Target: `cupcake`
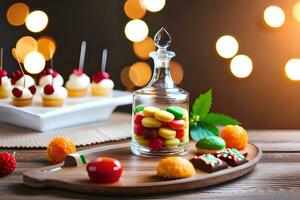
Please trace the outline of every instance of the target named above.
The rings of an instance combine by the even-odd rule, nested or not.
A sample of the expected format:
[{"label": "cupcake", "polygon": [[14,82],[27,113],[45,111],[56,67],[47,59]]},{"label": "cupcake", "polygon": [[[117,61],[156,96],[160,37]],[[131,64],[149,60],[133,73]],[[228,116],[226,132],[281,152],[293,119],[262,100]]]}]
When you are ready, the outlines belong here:
[{"label": "cupcake", "polygon": [[48,84],[43,89],[42,94],[43,106],[46,107],[59,107],[63,106],[65,98],[69,95],[68,94],[67,90],[63,87],[58,85],[54,85]]},{"label": "cupcake", "polygon": [[21,107],[28,106],[32,104],[32,100],[33,96],[32,92],[28,88],[20,86],[15,86],[14,88],[13,86],[12,93],[13,97],[12,98],[12,103],[14,106]]},{"label": "cupcake", "polygon": [[107,72],[103,71],[100,71],[98,72],[92,76],[92,95],[95,96],[107,96],[111,94],[114,86],[114,82],[109,78],[109,74]]},{"label": "cupcake", "polygon": [[90,78],[84,73],[82,68],[76,68],[78,69],[74,69],[72,74],[69,76],[69,80],[65,83],[67,84],[65,85],[68,91],[68,96],[71,97],[81,97],[85,96],[89,87],[90,83]]},{"label": "cupcake", "polygon": [[64,82],[64,81],[61,75],[56,71],[51,68],[45,68],[41,73],[39,79],[39,85],[42,87],[44,87],[49,84],[51,85],[51,84],[59,86],[63,86]]},{"label": "cupcake", "polygon": [[6,72],[3,68],[1,71],[0,69],[0,98],[7,98],[11,96],[11,82],[7,76],[7,70]]},{"label": "cupcake", "polygon": [[31,76],[27,75],[22,72],[18,70],[14,73],[13,74],[11,81],[12,84],[16,86],[19,86],[24,87],[29,89],[33,95],[36,93],[35,81],[34,80]]},{"label": "cupcake", "polygon": [[159,163],[157,167],[157,175],[164,178],[169,179],[177,179],[189,177],[193,176],[196,173],[193,165],[189,160],[179,157],[169,157],[162,159]]}]

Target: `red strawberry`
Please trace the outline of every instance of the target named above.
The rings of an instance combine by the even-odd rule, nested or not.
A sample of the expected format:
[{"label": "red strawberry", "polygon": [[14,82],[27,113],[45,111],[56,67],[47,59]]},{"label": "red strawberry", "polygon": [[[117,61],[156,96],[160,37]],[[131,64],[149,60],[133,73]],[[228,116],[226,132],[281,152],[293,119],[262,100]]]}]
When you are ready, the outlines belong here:
[{"label": "red strawberry", "polygon": [[20,98],[21,97],[23,92],[21,92],[23,91],[16,87],[14,88],[13,88],[12,92],[15,97]]},{"label": "red strawberry", "polygon": [[18,70],[19,71],[17,71],[14,73],[13,73],[11,81],[12,84],[15,84],[18,80],[24,76],[24,72],[23,74],[22,72]]},{"label": "red strawberry", "polygon": [[79,68],[75,68],[73,71],[74,74],[78,76],[81,76],[83,73],[83,69],[78,67]]},{"label": "red strawberry", "polygon": [[54,93],[54,87],[51,85],[49,84],[45,86],[44,89],[44,93],[48,95],[50,95]]},{"label": "red strawberry", "polygon": [[110,78],[109,73],[108,73],[104,71],[100,71],[96,73],[92,76],[92,80],[97,83],[98,83],[102,80],[104,79],[108,79]]},{"label": "red strawberry", "polygon": [[0,153],[0,176],[3,176],[11,173],[15,170],[16,166],[16,161],[15,156],[7,152],[2,152],[4,153]]},{"label": "red strawberry", "polygon": [[33,96],[36,92],[36,87],[33,85],[28,88],[30,91]]}]

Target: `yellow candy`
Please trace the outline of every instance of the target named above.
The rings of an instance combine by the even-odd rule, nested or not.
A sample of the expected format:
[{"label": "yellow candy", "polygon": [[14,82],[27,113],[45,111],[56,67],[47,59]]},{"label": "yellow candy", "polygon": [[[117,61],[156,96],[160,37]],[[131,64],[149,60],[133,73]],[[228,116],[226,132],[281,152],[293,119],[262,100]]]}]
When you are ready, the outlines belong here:
[{"label": "yellow candy", "polygon": [[156,119],[157,119],[164,122],[168,122],[172,121],[175,117],[172,113],[165,111],[161,110],[157,110],[159,111],[156,111],[154,115]]},{"label": "yellow candy", "polygon": [[172,129],[168,128],[160,128],[158,131],[159,136],[160,136],[167,139],[171,139],[176,137],[176,131]]},{"label": "yellow candy", "polygon": [[154,107],[150,106],[146,106],[148,107],[145,107],[143,111],[144,115],[144,116],[149,117],[155,116],[154,115],[155,112],[160,110],[161,109]]},{"label": "yellow candy", "polygon": [[164,146],[169,147],[174,147],[179,145],[180,144],[180,140],[176,138],[171,138],[173,139],[166,139],[164,142]]},{"label": "yellow candy", "polygon": [[144,119],[143,117],[142,124],[144,127],[153,128],[158,128],[162,126],[162,123],[160,121],[153,117],[145,117]]},{"label": "yellow candy", "polygon": [[134,134],[134,140],[140,145],[144,146],[148,146],[148,143],[150,143],[141,136],[138,136]]}]

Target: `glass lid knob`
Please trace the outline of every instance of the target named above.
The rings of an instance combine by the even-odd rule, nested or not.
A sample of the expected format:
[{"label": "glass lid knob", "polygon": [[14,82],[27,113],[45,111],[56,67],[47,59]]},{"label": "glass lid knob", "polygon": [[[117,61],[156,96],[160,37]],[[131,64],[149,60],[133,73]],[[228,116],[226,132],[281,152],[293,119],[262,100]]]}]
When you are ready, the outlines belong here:
[{"label": "glass lid knob", "polygon": [[167,31],[163,27],[155,34],[154,38],[154,42],[155,44],[159,49],[162,48],[166,49],[170,44],[171,42],[171,37]]}]

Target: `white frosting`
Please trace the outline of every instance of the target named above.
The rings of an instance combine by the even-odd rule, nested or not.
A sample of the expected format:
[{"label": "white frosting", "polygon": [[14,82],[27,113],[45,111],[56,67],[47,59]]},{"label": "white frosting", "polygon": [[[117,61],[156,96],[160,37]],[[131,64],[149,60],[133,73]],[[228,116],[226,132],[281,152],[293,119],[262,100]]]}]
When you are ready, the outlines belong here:
[{"label": "white frosting", "polygon": [[108,89],[112,90],[114,87],[114,82],[112,80],[108,79],[104,79],[102,80],[98,83],[94,82],[92,83],[92,87],[98,88],[101,89]]},{"label": "white frosting", "polygon": [[46,75],[40,78],[39,81],[39,85],[42,87],[44,87],[49,84],[52,84],[52,80],[53,81],[53,85],[60,86],[62,86],[64,82],[64,81],[61,75],[59,74],[54,78],[52,78],[52,75]]},{"label": "white frosting", "polygon": [[5,90],[10,91],[11,89],[11,83],[10,79],[6,76],[5,76],[1,78],[1,83],[0,87],[4,88]]},{"label": "white frosting", "polygon": [[27,88],[33,85],[35,85],[35,82],[32,77],[28,75],[25,75],[17,81],[15,83],[16,86],[22,86],[23,88],[24,84],[24,78],[25,80],[25,87],[27,87]]},{"label": "white frosting", "polygon": [[88,87],[90,83],[90,78],[85,74],[80,75],[82,76],[78,76],[74,74],[72,74],[69,76],[69,80],[66,83],[66,88],[71,89],[83,89],[88,88]]},{"label": "white frosting", "polygon": [[16,86],[16,88],[20,89],[22,92],[22,96],[20,97],[16,97],[12,94],[13,97],[19,99],[29,99],[33,97],[33,96],[28,88],[25,88],[21,86]]},{"label": "white frosting", "polygon": [[64,87],[60,86],[54,86],[54,93],[50,95],[44,93],[44,89],[42,92],[42,96],[45,98],[61,99],[65,99],[67,97],[68,93],[67,91]]}]

